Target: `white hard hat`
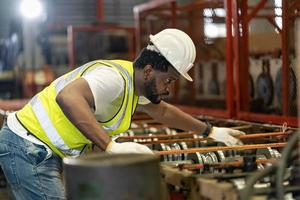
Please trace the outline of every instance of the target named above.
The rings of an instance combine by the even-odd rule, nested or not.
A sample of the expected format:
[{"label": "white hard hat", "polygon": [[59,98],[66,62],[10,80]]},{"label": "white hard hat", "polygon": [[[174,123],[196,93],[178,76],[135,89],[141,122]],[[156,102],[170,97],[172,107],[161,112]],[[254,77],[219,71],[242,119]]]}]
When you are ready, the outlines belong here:
[{"label": "white hard hat", "polygon": [[191,77],[186,73],[193,67],[193,63],[195,59],[196,55],[195,45],[192,40],[187,34],[180,30],[176,29],[165,29],[160,32],[154,35],[150,35],[150,40],[157,49],[158,49],[159,53],[163,55],[181,75],[189,81],[193,81]]}]

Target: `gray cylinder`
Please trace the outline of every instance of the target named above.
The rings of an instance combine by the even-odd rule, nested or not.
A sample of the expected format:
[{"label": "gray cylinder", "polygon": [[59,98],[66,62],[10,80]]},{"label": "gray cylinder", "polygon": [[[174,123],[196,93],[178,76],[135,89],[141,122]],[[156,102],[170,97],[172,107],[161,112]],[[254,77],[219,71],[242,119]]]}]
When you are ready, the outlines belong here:
[{"label": "gray cylinder", "polygon": [[87,156],[75,158],[64,158],[63,162],[64,164],[64,172],[67,198],[73,200],[118,200],[155,200],[160,199],[160,183],[159,158],[153,155],[135,154],[114,154],[110,155],[106,154],[92,154]]}]

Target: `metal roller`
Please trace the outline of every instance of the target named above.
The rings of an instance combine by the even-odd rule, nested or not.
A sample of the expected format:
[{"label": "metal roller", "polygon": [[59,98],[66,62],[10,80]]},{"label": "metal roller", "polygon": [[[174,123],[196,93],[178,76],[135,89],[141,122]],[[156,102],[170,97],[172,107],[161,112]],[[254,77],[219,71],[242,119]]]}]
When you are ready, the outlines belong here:
[{"label": "metal roller", "polygon": [[[180,142],[179,144],[182,150],[184,150],[188,149],[188,147],[186,143],[184,142]],[[188,160],[187,157],[188,154],[184,153],[182,155],[182,160]]]},{"label": "metal roller", "polygon": [[[160,151],[167,151],[168,150],[165,144],[161,143],[159,144],[157,144],[153,145],[153,150]],[[161,156],[161,161],[168,161],[169,160],[169,156],[167,155],[163,155],[165,156]]]},{"label": "metal roller", "polygon": [[[172,161],[173,159],[173,154],[169,154],[167,157],[167,161]],[[165,147],[167,151],[171,151],[172,150],[170,146],[165,144]]]},{"label": "metal roller", "polygon": [[[197,152],[195,153],[188,154],[187,159],[192,161],[193,164],[200,164],[204,165],[206,162],[206,157],[204,156],[200,153]],[[195,170],[197,173],[202,174],[204,172],[204,168],[199,169]]]},{"label": "metal roller", "polygon": [[217,157],[219,162],[225,162],[226,160],[225,155],[223,151],[216,151],[215,154]]},{"label": "metal roller", "polygon": [[278,151],[276,149],[276,153],[272,148],[268,147],[267,148],[259,149],[257,150],[256,154],[259,155],[263,155],[266,157],[264,158],[271,159],[273,158],[274,159],[280,158],[280,155]]},{"label": "metal roller", "polygon": [[[196,140],[193,144],[194,144],[194,147],[199,148],[200,146],[200,142]],[[194,134],[193,137],[195,139],[197,139],[201,137],[197,134]]]},{"label": "metal roller", "polygon": [[[289,76],[288,80],[290,81],[289,84],[289,96],[291,101],[293,101],[296,99],[297,95],[297,81],[295,73],[293,69],[293,68],[290,67],[289,70]],[[275,84],[275,92],[277,99],[279,103],[279,106],[281,109],[282,105],[282,68],[279,68],[276,75]]]},{"label": "metal roller", "polygon": [[[215,153],[213,152],[207,152],[209,153],[205,153],[207,163],[204,164],[206,164],[213,165],[218,163],[218,159]],[[208,169],[210,173],[218,173],[219,171],[220,170],[213,168],[215,167],[209,167]]]},{"label": "metal roller", "polygon": [[[226,158],[224,152],[222,151],[218,151],[214,152],[217,157],[218,162],[224,163],[225,161],[226,163]],[[220,169],[219,172],[223,172],[225,170]]]},{"label": "metal roller", "polygon": [[167,135],[173,135],[171,133],[171,129],[167,127],[163,127],[165,128],[162,128],[164,134],[165,133]]},{"label": "metal roller", "polygon": [[[173,154],[172,159],[172,161],[181,161],[182,159],[182,154]],[[179,144],[178,143],[174,143],[170,145],[170,148],[173,150],[181,150],[181,148]]]},{"label": "metal roller", "polygon": [[270,65],[269,60],[263,60],[262,71],[262,72],[258,77],[256,81],[256,88],[257,96],[258,98],[263,100],[264,105],[268,106],[272,103],[273,99],[274,91],[273,87],[273,83],[272,78],[270,74]]}]

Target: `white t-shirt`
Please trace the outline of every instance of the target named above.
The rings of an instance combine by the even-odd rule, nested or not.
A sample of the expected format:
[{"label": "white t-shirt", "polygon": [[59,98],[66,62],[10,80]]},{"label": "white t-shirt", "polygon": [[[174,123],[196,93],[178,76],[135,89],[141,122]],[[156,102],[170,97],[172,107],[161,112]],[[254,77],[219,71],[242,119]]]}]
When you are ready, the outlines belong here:
[{"label": "white t-shirt", "polygon": [[[118,110],[120,106],[118,104],[120,97],[122,101],[124,90],[124,81],[122,77],[117,70],[107,66],[103,66],[87,72],[82,76],[88,83],[93,95],[95,104],[95,108],[94,113],[98,121],[106,121],[110,119],[114,116]],[[27,132],[17,119],[14,113],[10,113],[7,119],[7,123],[10,129],[18,135],[34,143],[40,144],[41,142],[32,135],[27,135]],[[141,95],[139,98],[138,104],[143,105],[150,103],[150,101]]]}]

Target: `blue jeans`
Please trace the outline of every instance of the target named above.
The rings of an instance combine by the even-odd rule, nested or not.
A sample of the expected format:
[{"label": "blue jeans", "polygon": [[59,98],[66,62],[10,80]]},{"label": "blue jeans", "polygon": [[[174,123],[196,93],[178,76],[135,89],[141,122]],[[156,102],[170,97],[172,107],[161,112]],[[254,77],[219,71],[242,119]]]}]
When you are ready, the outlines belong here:
[{"label": "blue jeans", "polygon": [[10,130],[8,126],[5,123],[0,132],[0,164],[2,168],[13,195],[17,200],[21,200],[60,199],[66,199],[61,175],[62,169],[62,165],[61,158],[51,151],[47,151],[45,147],[41,145],[35,144],[27,140],[20,137]]}]

